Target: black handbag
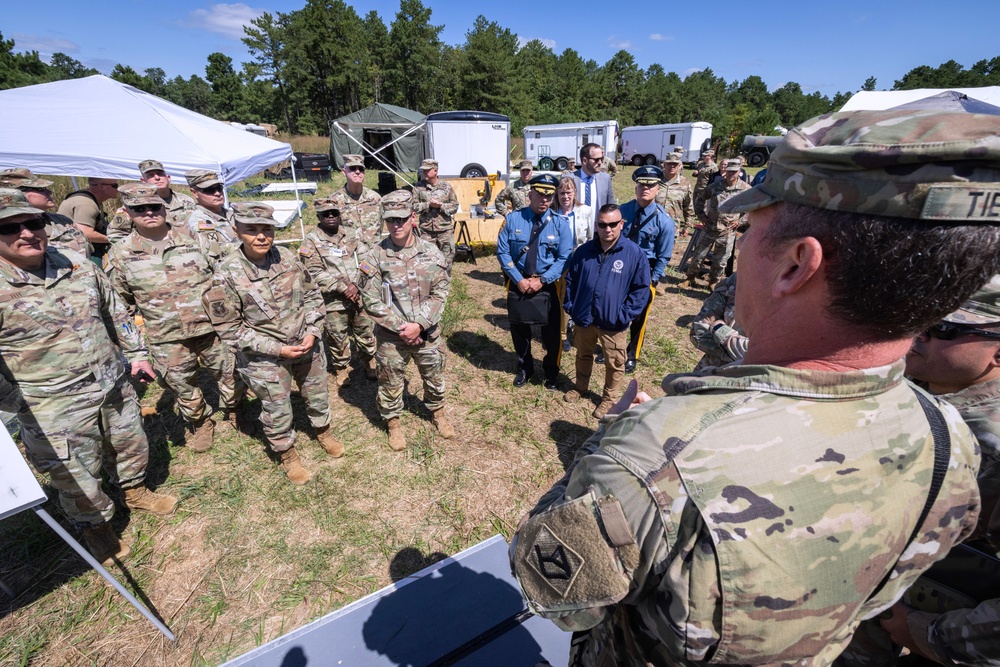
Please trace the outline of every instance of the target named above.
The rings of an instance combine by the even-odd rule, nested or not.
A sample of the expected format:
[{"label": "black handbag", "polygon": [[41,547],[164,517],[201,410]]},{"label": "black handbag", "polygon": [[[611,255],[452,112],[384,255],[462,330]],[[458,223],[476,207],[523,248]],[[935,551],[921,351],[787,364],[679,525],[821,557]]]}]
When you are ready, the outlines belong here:
[{"label": "black handbag", "polygon": [[508,318],[511,323],[534,325],[548,325],[551,294],[544,290],[528,295],[522,294],[512,287],[508,292],[507,301]]}]

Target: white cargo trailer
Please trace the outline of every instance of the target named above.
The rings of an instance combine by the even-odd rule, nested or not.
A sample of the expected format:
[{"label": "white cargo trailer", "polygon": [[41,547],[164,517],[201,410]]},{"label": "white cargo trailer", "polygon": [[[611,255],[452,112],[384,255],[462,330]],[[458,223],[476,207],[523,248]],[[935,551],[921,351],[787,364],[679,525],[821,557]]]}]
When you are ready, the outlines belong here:
[{"label": "white cargo trailer", "polygon": [[552,170],[561,171],[566,170],[570,159],[576,159],[579,166],[579,152],[584,144],[595,143],[601,146],[606,156],[616,161],[619,126],[617,120],[609,120],[583,123],[570,123],[530,126],[524,127],[524,154],[538,169],[546,171]]},{"label": "white cargo trailer", "polygon": [[667,154],[673,151],[675,146],[682,146],[685,150],[683,161],[688,164],[693,164],[699,160],[703,151],[710,147],[713,126],[705,122],[626,127],[621,131],[622,147],[622,162],[636,165],[649,164],[659,164]]},{"label": "white cargo trailer", "polygon": [[426,130],[424,134],[424,155],[439,161],[439,177],[479,178],[499,172],[502,180],[508,180],[510,169],[510,118],[501,114],[478,111],[450,111],[429,114],[426,118]]}]

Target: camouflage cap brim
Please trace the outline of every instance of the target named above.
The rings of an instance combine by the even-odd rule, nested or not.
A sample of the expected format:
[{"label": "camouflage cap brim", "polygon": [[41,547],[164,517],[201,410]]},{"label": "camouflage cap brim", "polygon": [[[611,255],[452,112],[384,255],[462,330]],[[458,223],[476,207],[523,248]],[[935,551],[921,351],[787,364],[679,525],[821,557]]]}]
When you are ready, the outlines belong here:
[{"label": "camouflage cap brim", "polygon": [[739,193],[727,199],[719,205],[719,211],[726,213],[742,213],[768,207],[782,200],[766,192],[760,184],[750,189]]},{"label": "camouflage cap brim", "polygon": [[12,187],[23,188],[37,188],[39,189],[48,188],[54,184],[54,182],[46,179],[36,178],[35,179],[23,181],[12,185]]},{"label": "camouflage cap brim", "polygon": [[35,214],[40,215],[44,213],[44,211],[28,206],[12,206],[0,209],[0,219],[4,219],[20,215],[31,214]]},{"label": "camouflage cap brim", "polygon": [[1000,276],[994,276],[983,288],[975,293],[958,309],[942,319],[947,322],[966,324],[993,324],[1000,323]]},{"label": "camouflage cap brim", "polygon": [[278,222],[270,217],[263,217],[239,215],[234,215],[234,219],[239,223],[250,225],[262,224],[272,226],[278,226]]}]

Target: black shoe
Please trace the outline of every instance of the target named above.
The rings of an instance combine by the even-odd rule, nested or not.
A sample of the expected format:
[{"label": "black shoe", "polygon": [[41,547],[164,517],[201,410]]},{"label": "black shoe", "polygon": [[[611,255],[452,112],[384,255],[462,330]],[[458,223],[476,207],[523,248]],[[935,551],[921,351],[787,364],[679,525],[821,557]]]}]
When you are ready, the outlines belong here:
[{"label": "black shoe", "polygon": [[562,341],[562,348],[563,352],[567,353],[571,351],[572,347],[572,342],[568,339]]},{"label": "black shoe", "polygon": [[637,365],[637,361],[633,359],[629,359],[625,362],[624,371],[626,375],[634,374]]},{"label": "black shoe", "polygon": [[558,390],[559,386],[558,385],[558,378],[546,378],[543,385],[546,390]]},{"label": "black shoe", "polygon": [[529,374],[524,370],[519,370],[515,376],[513,383],[514,387],[521,387],[527,384],[529,379]]},{"label": "black shoe", "polygon": [[594,356],[594,364],[605,364],[605,357],[603,352],[596,352]]}]

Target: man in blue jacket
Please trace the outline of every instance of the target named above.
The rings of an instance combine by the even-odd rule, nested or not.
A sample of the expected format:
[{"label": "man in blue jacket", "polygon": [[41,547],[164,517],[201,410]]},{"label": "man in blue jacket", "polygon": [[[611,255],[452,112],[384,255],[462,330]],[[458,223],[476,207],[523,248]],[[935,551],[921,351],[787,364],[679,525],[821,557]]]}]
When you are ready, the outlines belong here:
[{"label": "man in blue jacket", "polygon": [[[529,206],[507,215],[505,225],[498,235],[497,256],[502,270],[508,281],[508,312],[511,316],[510,301],[522,295],[531,297],[540,293],[548,294],[547,321],[542,325],[541,339],[545,352],[542,364],[545,375],[544,388],[554,390],[558,387],[559,356],[561,352],[560,335],[559,296],[556,287],[573,247],[573,234],[564,218],[553,214],[550,209],[558,183],[556,178],[547,174],[534,177],[529,182]],[[510,328],[518,364],[513,383],[515,387],[524,386],[533,375],[534,363],[531,353],[531,325],[526,323],[511,321]]]},{"label": "man in blue jacket", "polygon": [[660,184],[665,179],[662,170],[655,166],[644,166],[634,171],[632,177],[636,184],[636,198],[619,208],[624,221],[624,236],[638,245],[647,257],[650,274],[650,298],[644,310],[632,321],[624,373],[630,374],[634,372],[644,337],[650,306],[655,295],[655,287],[662,277],[672,253],[674,242],[675,222],[655,200]]},{"label": "man in blue jacket", "polygon": [[594,349],[599,340],[604,352],[605,378],[601,402],[592,414],[600,420],[614,404],[623,380],[626,357],[626,332],[631,322],[642,313],[650,299],[650,277],[648,261],[639,246],[622,235],[623,217],[616,204],[608,204],[601,208],[597,217],[595,238],[579,247],[568,262],[566,277],[566,293],[563,306],[576,325],[574,343],[576,350],[576,386],[564,395],[566,402],[575,402],[588,392],[594,361]]}]

